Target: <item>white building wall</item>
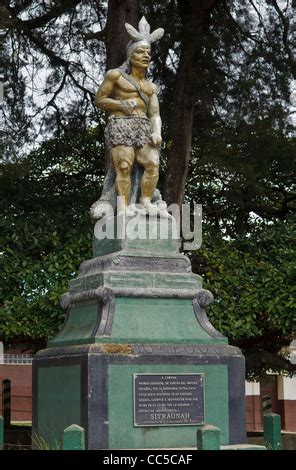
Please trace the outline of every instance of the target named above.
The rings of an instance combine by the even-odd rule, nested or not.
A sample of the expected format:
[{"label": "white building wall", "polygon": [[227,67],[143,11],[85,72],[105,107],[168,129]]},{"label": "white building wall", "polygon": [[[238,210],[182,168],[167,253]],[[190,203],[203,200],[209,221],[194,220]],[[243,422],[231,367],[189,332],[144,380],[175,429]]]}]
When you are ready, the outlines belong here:
[{"label": "white building wall", "polygon": [[291,378],[283,376],[278,376],[278,381],[277,379],[278,387],[278,399],[281,400],[295,400],[296,402],[296,377]]},{"label": "white building wall", "polygon": [[246,396],[249,396],[260,395],[260,383],[258,382],[252,382],[246,381],[245,384]]}]

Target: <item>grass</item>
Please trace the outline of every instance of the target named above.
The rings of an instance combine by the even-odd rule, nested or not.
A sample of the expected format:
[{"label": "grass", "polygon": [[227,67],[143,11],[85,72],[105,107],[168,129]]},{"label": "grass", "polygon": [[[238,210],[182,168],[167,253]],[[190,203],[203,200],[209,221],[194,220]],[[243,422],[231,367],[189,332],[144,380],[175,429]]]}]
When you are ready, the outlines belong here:
[{"label": "grass", "polygon": [[50,439],[50,441],[47,440],[42,437],[35,434],[34,438],[32,435],[32,448],[39,450],[62,450],[61,442],[59,440],[55,439]]}]

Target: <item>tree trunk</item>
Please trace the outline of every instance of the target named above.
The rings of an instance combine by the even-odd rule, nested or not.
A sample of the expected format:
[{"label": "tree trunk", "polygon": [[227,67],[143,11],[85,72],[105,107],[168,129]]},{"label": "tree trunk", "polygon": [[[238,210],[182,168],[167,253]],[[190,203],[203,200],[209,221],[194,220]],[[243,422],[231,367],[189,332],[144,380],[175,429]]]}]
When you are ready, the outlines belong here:
[{"label": "tree trunk", "polygon": [[220,0],[203,0],[199,1],[193,0],[178,0],[178,6],[182,22],[181,49],[180,60],[174,90],[174,99],[171,122],[169,128],[169,139],[172,143],[168,155],[168,161],[164,189],[164,198],[168,204],[174,203],[183,204],[185,185],[189,162],[193,123],[194,107],[196,96],[198,78],[201,73],[200,61],[202,49],[210,21],[210,11]]},{"label": "tree trunk", "polygon": [[125,22],[129,23],[137,28],[140,17],[140,0],[108,0],[108,10],[106,28],[106,41],[105,39],[107,60],[106,62],[107,70],[120,66],[126,59],[126,46],[129,40],[129,37],[125,28]]}]

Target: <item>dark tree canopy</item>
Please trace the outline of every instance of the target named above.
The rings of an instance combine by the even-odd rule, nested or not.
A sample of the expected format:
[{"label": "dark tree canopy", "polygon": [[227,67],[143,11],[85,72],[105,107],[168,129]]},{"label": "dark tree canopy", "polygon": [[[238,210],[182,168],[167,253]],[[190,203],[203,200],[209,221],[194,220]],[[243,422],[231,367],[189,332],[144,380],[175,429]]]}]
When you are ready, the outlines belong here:
[{"label": "dark tree canopy", "polygon": [[[253,120],[257,117],[273,116],[273,123],[282,128],[286,123],[290,79],[295,77],[295,63],[292,40],[292,0],[285,2],[265,1],[191,0],[154,2],[134,0],[81,0],[1,1],[1,26],[4,30],[3,63],[5,74],[5,133],[9,150],[7,157],[27,140],[33,141],[40,133],[59,135],[72,120],[79,127],[97,117],[93,102],[93,96],[106,68],[117,66],[124,60],[127,37],[124,27],[126,21],[136,25],[141,13],[146,14],[153,27],[161,24],[166,30],[166,37],[155,49],[155,63],[152,72],[161,87],[163,108],[175,111],[166,116],[168,148],[168,166],[165,189],[169,202],[181,202],[188,167],[191,138],[215,118],[232,123],[245,119]],[[171,182],[176,172],[176,166],[182,169],[182,183],[173,192]],[[186,125],[182,131],[183,121]]]},{"label": "dark tree canopy", "polygon": [[290,95],[296,67],[293,51],[293,1],[267,0],[167,0],[159,2],[144,0],[13,0],[0,2],[3,34],[2,66],[5,71],[2,139],[1,196],[3,248],[0,259],[4,275],[1,282],[1,320],[0,335],[8,342],[38,347],[58,329],[62,313],[58,306],[60,296],[82,260],[90,256],[91,228],[88,217],[88,208],[99,195],[104,171],[103,114],[94,107],[93,97],[106,69],[119,66],[125,58],[126,34],[123,23],[137,24],[143,13],[154,28],[165,27],[166,35],[153,49],[153,64],[150,70],[151,77],[158,85],[166,147],[162,151],[161,185],[167,203],[188,201],[203,204],[204,242],[202,249],[191,254],[194,270],[204,276],[205,286],[214,291],[217,301],[210,310],[212,322],[246,353],[249,370],[255,374],[270,367],[291,369],[287,361],[278,355],[281,346],[288,344],[295,330],[295,312],[292,259],[295,249],[292,233],[295,224],[296,194],[295,107],[291,106]]}]

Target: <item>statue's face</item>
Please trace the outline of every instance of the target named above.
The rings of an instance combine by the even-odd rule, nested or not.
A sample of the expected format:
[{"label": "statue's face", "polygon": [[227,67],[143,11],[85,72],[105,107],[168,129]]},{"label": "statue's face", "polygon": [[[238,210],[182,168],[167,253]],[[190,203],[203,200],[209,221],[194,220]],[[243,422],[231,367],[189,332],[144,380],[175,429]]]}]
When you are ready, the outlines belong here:
[{"label": "statue's face", "polygon": [[139,66],[144,68],[148,67],[151,61],[151,48],[148,46],[139,46],[139,47],[135,49],[130,58],[130,61],[132,65]]}]

